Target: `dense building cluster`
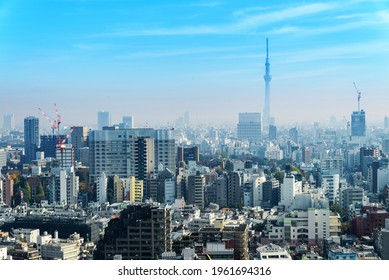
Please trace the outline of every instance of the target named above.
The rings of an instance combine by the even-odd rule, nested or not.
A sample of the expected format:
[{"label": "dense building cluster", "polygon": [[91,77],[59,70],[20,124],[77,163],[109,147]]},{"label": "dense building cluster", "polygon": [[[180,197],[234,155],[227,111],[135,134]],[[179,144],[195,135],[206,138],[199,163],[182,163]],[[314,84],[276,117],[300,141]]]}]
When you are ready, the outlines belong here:
[{"label": "dense building cluster", "polygon": [[123,123],[111,125],[109,112],[99,113],[99,129],[72,127],[67,134],[53,133],[43,134],[38,117],[26,117],[22,131],[15,128],[10,114],[5,116],[1,139],[0,162],[2,169],[0,184],[0,259],[228,259],[233,260],[264,259],[389,259],[389,214],[387,210],[389,176],[387,127],[363,128],[370,136],[350,133],[349,127],[342,124],[303,126],[277,126],[273,123],[264,130],[259,113],[241,113],[236,127],[204,127],[189,125],[189,114],[178,120],[176,128],[135,128],[132,117],[123,117]]}]

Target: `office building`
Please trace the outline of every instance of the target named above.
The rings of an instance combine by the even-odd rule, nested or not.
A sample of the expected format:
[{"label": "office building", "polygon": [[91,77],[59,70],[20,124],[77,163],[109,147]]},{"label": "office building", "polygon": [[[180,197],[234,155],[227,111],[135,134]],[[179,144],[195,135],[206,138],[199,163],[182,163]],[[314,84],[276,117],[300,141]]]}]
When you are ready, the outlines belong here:
[{"label": "office building", "polygon": [[3,118],[3,130],[8,130],[6,131],[14,130],[15,128],[15,119],[13,114],[5,114]]},{"label": "office building", "polygon": [[[174,130],[168,129],[163,129],[157,130],[149,128],[120,130],[116,128],[110,128],[99,131],[90,131],[89,136],[89,151],[90,181],[94,182],[104,171],[107,177],[117,175],[121,178],[128,178],[131,176],[137,176],[137,179],[144,179],[145,174],[152,173],[154,164],[154,170],[158,170],[158,165],[162,164],[163,167],[175,171],[176,153],[174,134]],[[137,172],[135,167],[142,167]]]},{"label": "office building", "polygon": [[25,159],[24,163],[29,163],[34,160],[36,160],[36,153],[39,149],[39,143],[40,145],[39,138],[39,119],[35,117],[28,117],[24,119],[24,137]]},{"label": "office building", "polygon": [[[54,135],[41,135],[40,138],[40,151],[44,153],[45,158],[51,157],[49,158],[55,158],[56,156],[56,148],[58,144],[58,136]],[[65,137],[65,135],[60,135],[60,139],[64,139]],[[64,142],[67,143],[67,142],[68,141]]]},{"label": "office building", "polygon": [[269,125],[269,140],[277,140],[277,127],[274,125]]},{"label": "office building", "polygon": [[64,168],[69,170],[70,168],[74,167],[75,160],[74,156],[74,152],[72,144],[64,144],[60,146],[62,147],[56,149],[56,158],[60,163],[61,168]]},{"label": "office building", "polygon": [[177,147],[177,167],[179,162],[185,162],[187,165],[189,161],[193,161],[197,163],[201,162],[200,161],[200,156],[199,158],[200,153],[199,148],[198,146],[186,147],[181,146]]},{"label": "office building", "polygon": [[366,128],[365,111],[361,110],[362,111],[354,111],[351,116],[351,136],[354,137],[361,137],[366,136]]},{"label": "office building", "polygon": [[124,129],[130,129],[135,128],[134,121],[134,117],[132,116],[123,116],[122,120],[123,128]]},{"label": "office building", "polygon": [[98,244],[95,252],[94,259],[103,260],[112,260],[117,255],[121,255],[123,260],[145,260],[160,259],[163,252],[170,252],[172,249],[172,209],[166,206],[153,205],[149,204],[140,204],[136,205],[130,205],[120,213],[120,218],[111,220],[106,228],[104,238]]},{"label": "office building", "polygon": [[237,132],[238,140],[256,142],[260,141],[262,134],[262,125],[261,114],[259,113],[239,113],[239,121],[237,127]]},{"label": "office building", "polygon": [[102,130],[104,127],[108,127],[111,126],[111,113],[106,111],[99,111],[97,116],[98,120],[98,130]]},{"label": "office building", "polygon": [[293,127],[289,129],[289,135],[290,141],[291,139],[294,143],[298,144],[298,131],[296,127]]},{"label": "office building", "polygon": [[75,161],[79,162],[83,162],[81,160],[81,149],[87,147],[88,135],[88,128],[84,126],[76,126],[78,127],[74,127],[72,132],[70,136],[70,140],[69,143],[72,144],[74,151],[74,155]]}]

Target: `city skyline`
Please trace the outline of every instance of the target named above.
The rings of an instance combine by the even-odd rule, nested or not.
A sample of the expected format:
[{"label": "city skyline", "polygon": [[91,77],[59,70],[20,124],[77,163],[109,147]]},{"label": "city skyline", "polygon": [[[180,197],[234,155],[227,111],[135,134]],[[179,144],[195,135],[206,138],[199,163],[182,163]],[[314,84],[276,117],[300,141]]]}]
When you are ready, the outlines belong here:
[{"label": "city skyline", "polygon": [[2,101],[1,115],[14,114],[16,123],[20,126],[24,118],[31,115],[42,118],[37,108],[42,108],[54,119],[53,103],[58,104],[65,125],[97,124],[97,111],[109,111],[112,115],[112,123],[119,123],[122,116],[133,115],[138,126],[158,124],[174,126],[175,119],[186,111],[190,112],[192,123],[238,123],[238,112],[258,112],[263,114],[265,85],[266,38],[269,38],[271,73],[271,116],[275,118],[275,124],[318,121],[325,122],[333,115],[341,122],[344,116],[350,121],[352,111],[357,110],[357,95],[353,81],[362,93],[361,106],[366,112],[366,122],[382,121],[387,111],[376,104],[389,102],[385,80],[388,75],[389,45],[387,41],[389,18],[389,4],[384,1],[333,1],[327,2],[277,1],[269,5],[248,1],[238,4],[227,1],[189,1],[184,4],[178,1],[138,3],[128,4],[124,1],[62,0],[53,3],[43,0],[31,1],[3,1],[0,7],[0,36],[4,39],[0,47],[0,94]]}]

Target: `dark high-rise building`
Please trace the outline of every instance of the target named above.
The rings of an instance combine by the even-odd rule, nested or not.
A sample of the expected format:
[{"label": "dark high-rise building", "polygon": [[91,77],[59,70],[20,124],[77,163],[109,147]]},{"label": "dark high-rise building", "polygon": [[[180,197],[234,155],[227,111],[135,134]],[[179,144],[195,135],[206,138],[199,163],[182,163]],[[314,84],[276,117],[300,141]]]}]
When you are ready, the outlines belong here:
[{"label": "dark high-rise building", "polygon": [[184,161],[187,165],[189,161],[194,161],[198,164],[200,160],[199,155],[200,154],[198,146],[188,147],[182,147],[182,146],[177,148],[177,166],[180,161]]},{"label": "dark high-rise building", "polygon": [[241,181],[240,174],[237,172],[229,172],[227,178],[227,201],[228,207],[233,207],[238,208],[242,206],[241,191]]},{"label": "dark high-rise building", "polygon": [[105,234],[103,239],[99,241],[94,257],[94,259],[107,260],[112,260],[115,255],[121,255],[123,260],[146,260],[159,259],[163,253],[172,250],[172,209],[156,205],[145,204],[139,205],[129,205],[126,209],[122,211],[119,218],[111,220],[105,230]]},{"label": "dark high-rise building", "polygon": [[262,206],[265,208],[271,208],[279,204],[280,198],[280,192],[279,181],[273,178],[273,179],[267,181],[263,183],[263,193]]},{"label": "dark high-rise building", "polygon": [[155,168],[154,163],[154,139],[147,137],[134,137],[132,142],[133,156],[134,157],[132,162],[133,166],[132,165],[133,174],[137,180],[145,180],[150,174],[154,172]]},{"label": "dark high-rise building", "polygon": [[204,175],[202,175],[198,171],[196,175],[189,175],[188,178],[187,191],[188,189],[188,203],[197,205],[200,209],[204,209],[205,205],[205,179]]},{"label": "dark high-rise building", "polygon": [[[43,152],[44,152],[44,156],[47,157],[55,158],[56,156],[56,149],[58,142],[58,137],[55,135],[41,135],[40,138],[40,151]],[[60,139],[64,139],[66,135],[60,135]],[[68,141],[65,141],[65,143],[66,145]]]},{"label": "dark high-rise building", "polygon": [[358,136],[358,137],[362,136],[366,136],[366,126],[365,115],[365,111],[361,110],[362,111],[354,111],[351,116],[351,136]]},{"label": "dark high-rise building", "polygon": [[25,159],[25,163],[29,163],[34,160],[36,159],[36,153],[38,152],[39,146],[39,119],[35,117],[28,117],[24,119],[24,137]]}]

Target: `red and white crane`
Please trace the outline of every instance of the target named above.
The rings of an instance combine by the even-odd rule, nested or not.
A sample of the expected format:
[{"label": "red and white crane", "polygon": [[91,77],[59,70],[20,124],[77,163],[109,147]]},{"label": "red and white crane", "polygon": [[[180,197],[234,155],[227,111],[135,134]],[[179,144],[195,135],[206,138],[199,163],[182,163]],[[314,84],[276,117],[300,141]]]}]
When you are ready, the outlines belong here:
[{"label": "red and white crane", "polygon": [[56,113],[57,121],[56,119],[58,131],[57,130],[58,137],[59,135],[60,129],[61,119],[61,115],[59,113],[58,108],[56,104],[54,104]]},{"label": "red and white crane", "polygon": [[57,127],[57,120],[52,121],[50,117],[40,108],[38,108],[41,113],[46,119],[50,124],[52,131],[53,136],[55,132],[55,130]]}]

